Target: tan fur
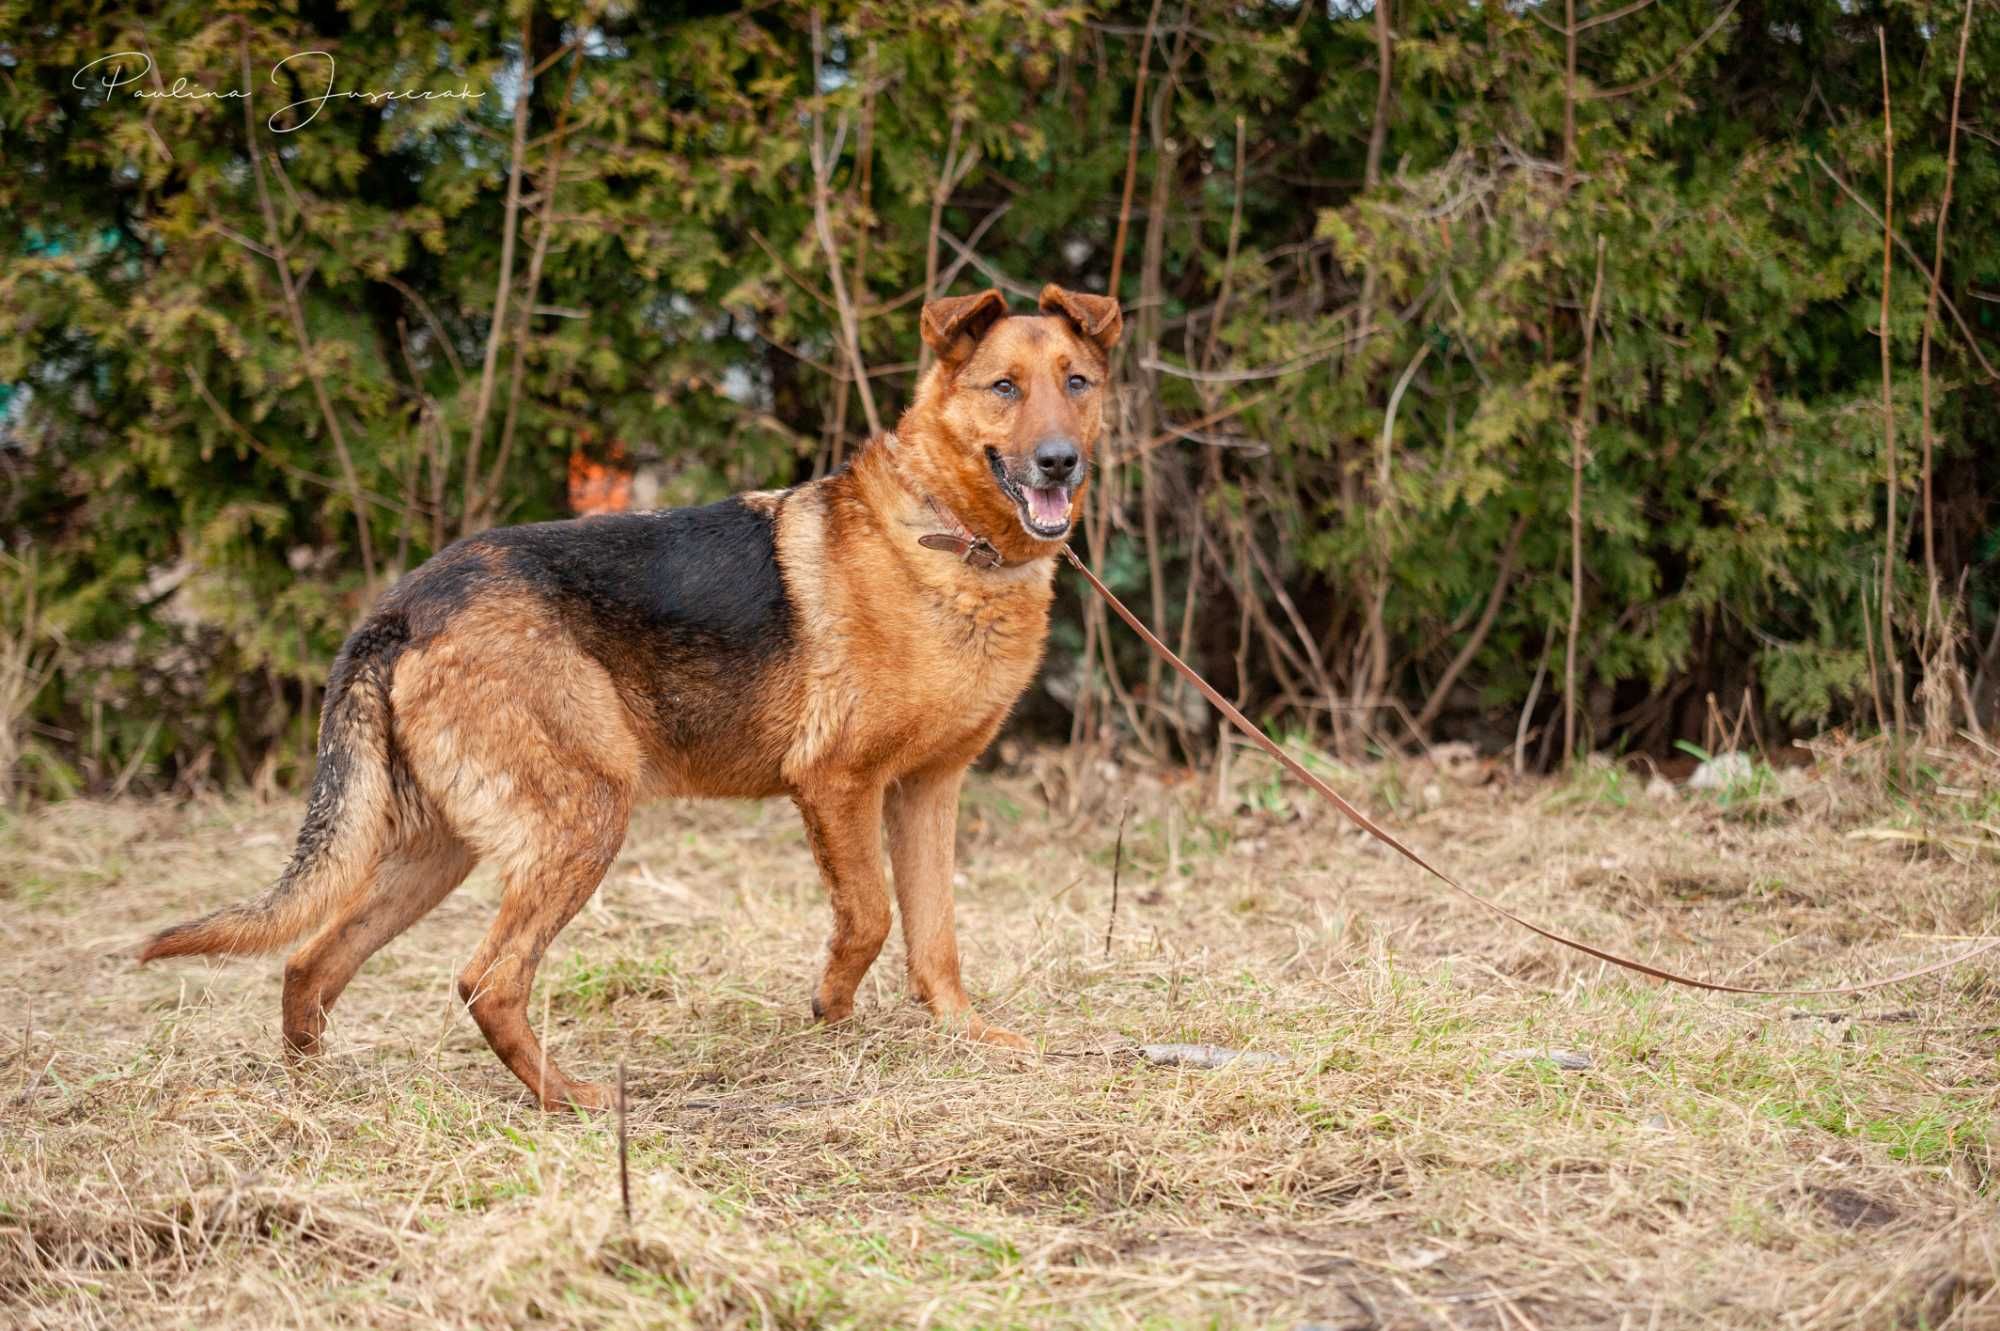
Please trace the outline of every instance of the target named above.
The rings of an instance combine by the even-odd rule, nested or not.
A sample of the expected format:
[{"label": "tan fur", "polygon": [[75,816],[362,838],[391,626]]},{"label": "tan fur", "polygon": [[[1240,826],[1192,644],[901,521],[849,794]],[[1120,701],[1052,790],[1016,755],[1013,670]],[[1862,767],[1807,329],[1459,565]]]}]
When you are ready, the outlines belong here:
[{"label": "tan fur", "polygon": [[[340,854],[298,853],[317,886],[159,935],[144,955],[252,950],[320,928],[286,966],[283,1010],[286,1045],[300,1055],[318,1051],[328,1010],[368,956],[442,900],[481,859],[496,863],[504,886],[498,919],[459,976],[459,992],[495,1052],[546,1106],[606,1104],[604,1087],[570,1079],[546,1055],[526,1020],[536,966],[618,853],[633,805],[656,796],[792,797],[833,907],[833,926],[811,1007],[825,1021],[843,1020],[891,927],[890,885],[883,872],[884,826],[914,994],[941,1019],[977,1039],[1025,1050],[1027,1041],[978,1017],[960,981],[952,886],[956,805],[962,777],[1031,680],[1044,650],[1058,540],[1036,537],[994,475],[988,452],[1011,469],[1052,433],[1075,441],[1087,463],[1099,434],[1107,351],[1120,330],[1116,303],[1049,288],[1040,318],[1006,319],[997,293],[932,302],[923,312],[924,334],[940,355],[893,435],[871,441],[848,470],[793,490],[745,495],[743,504],[767,516],[789,606],[789,645],[751,677],[726,681],[746,702],[743,731],[690,748],[674,740],[672,698],[636,691],[617,654],[580,637],[577,603],[505,577],[499,556],[470,542],[425,566],[466,577],[449,609],[397,639],[390,679],[346,688],[354,713],[343,734],[369,724],[362,775],[328,840]],[[916,543],[954,521],[998,550],[1005,566],[983,569]],[[1020,392],[1003,402],[990,386],[1004,375]]]}]

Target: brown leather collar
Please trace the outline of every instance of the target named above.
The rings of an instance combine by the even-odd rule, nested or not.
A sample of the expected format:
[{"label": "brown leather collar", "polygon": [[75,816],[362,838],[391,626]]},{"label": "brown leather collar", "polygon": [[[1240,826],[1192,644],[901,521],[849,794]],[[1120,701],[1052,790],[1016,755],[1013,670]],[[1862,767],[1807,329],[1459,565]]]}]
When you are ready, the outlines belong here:
[{"label": "brown leather collar", "polygon": [[927,548],[959,555],[965,563],[977,568],[990,569],[1002,567],[1005,562],[1000,551],[982,538],[941,533],[929,533],[918,538],[918,544]]},{"label": "brown leather collar", "polygon": [[918,544],[926,548],[958,555],[964,563],[976,568],[993,569],[1003,567],[1006,562],[1003,555],[990,541],[974,535],[942,504],[934,498],[928,498],[931,507],[940,521],[951,530],[944,532],[928,533],[918,538]]}]

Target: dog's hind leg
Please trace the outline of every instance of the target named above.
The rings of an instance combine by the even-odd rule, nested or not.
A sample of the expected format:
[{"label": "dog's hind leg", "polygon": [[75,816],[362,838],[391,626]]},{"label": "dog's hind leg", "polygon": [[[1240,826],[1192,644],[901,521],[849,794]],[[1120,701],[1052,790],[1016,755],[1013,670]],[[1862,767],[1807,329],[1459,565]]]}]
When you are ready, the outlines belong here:
[{"label": "dog's hind leg", "polygon": [[328,1011],[367,959],[436,906],[466,879],[476,859],[460,839],[444,831],[428,831],[417,840],[392,847],[379,860],[367,891],[291,957],[285,968],[282,1006],[284,1039],[290,1054],[309,1056],[319,1053]]},{"label": "dog's hind leg", "polygon": [[543,1109],[604,1108],[612,1103],[612,1093],[602,1085],[570,1080],[548,1056],[526,1020],[535,973],[550,943],[589,899],[618,852],[627,827],[630,796],[604,783],[591,800],[571,802],[569,817],[529,830],[512,866],[506,872],[500,916],[458,978],[459,993],[495,1053],[536,1096]]},{"label": "dog's hind leg", "polygon": [[807,829],[808,838],[833,910],[835,926],[829,938],[822,974],[812,1000],[813,1015],[829,1023],[850,1017],[857,986],[877,956],[890,930],[891,914],[882,867],[881,834],[884,792],[875,784],[822,783],[803,789],[793,796]]},{"label": "dog's hind leg", "polygon": [[440,638],[410,652],[398,669],[395,684],[399,750],[444,823],[499,871],[504,890],[497,920],[458,977],[458,992],[494,1052],[547,1109],[605,1106],[612,1097],[600,1086],[570,1081],[548,1056],[526,1020],[537,967],[548,947],[594,891],[622,844],[644,763],[630,714],[604,665],[578,650],[570,629],[530,595],[497,592],[459,616]]}]

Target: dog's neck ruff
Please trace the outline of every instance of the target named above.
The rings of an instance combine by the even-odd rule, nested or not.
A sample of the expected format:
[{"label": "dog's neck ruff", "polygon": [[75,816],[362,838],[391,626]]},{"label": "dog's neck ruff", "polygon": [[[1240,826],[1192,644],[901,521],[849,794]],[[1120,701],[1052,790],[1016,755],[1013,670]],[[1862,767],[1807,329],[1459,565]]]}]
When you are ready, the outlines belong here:
[{"label": "dog's neck ruff", "polygon": [[[918,496],[928,505],[937,521],[948,530],[928,533],[917,537],[917,543],[925,548],[953,554],[970,567],[989,570],[1007,567],[1007,561],[998,548],[985,538],[974,535],[949,507],[932,495],[920,491]],[[883,435],[883,442],[892,453],[899,442],[894,432]]]}]

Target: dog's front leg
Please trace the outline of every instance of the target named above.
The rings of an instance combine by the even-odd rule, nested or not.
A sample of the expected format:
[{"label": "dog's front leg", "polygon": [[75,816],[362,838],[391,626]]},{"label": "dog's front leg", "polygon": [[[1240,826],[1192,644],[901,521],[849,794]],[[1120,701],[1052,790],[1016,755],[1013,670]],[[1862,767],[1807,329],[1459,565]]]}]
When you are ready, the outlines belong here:
[{"label": "dog's front leg", "polygon": [[1025,1038],[984,1021],[972,1008],[962,984],[955,933],[953,884],[956,814],[964,767],[909,776],[888,789],[885,805],[896,891],[908,956],[908,972],[913,992],[942,1021],[961,1026],[971,1038],[1025,1051],[1033,1048]]},{"label": "dog's front leg", "polygon": [[811,1003],[814,1015],[826,1022],[840,1022],[851,1015],[856,988],[884,944],[890,927],[890,909],[882,869],[881,831],[884,795],[879,783],[828,780],[802,787],[794,794],[835,918],[822,973]]}]

